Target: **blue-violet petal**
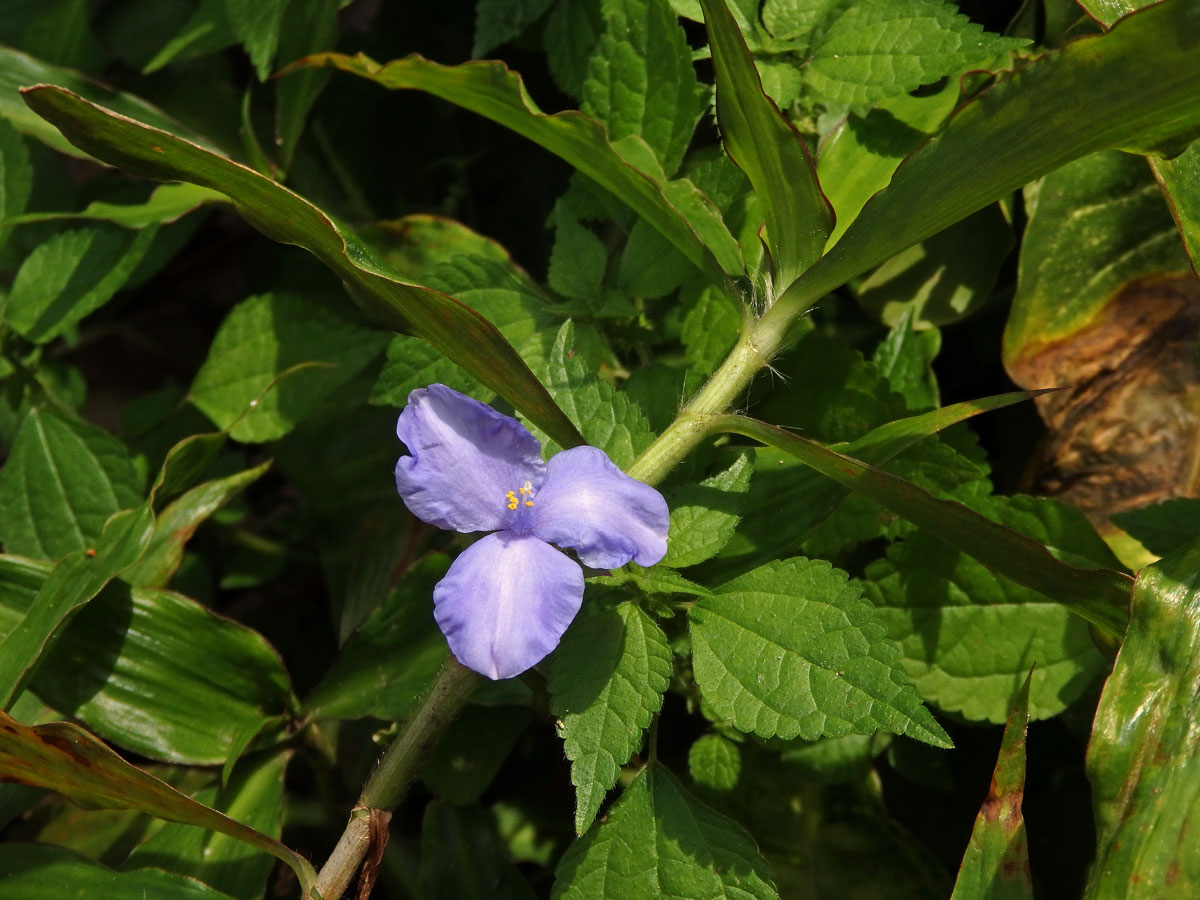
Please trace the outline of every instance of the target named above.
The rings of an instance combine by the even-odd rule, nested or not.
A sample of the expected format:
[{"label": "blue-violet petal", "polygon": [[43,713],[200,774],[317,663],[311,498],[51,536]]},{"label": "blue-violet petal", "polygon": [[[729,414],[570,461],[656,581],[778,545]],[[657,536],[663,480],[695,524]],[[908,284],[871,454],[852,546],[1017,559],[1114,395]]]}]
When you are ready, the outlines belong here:
[{"label": "blue-violet petal", "polygon": [[545,480],[532,509],[532,534],[559,546],[575,549],[583,563],[589,567],[608,569],[623,565],[632,559],[642,566],[654,565],[665,555],[669,521],[668,504],[657,490],[625,474],[598,448],[583,446],[560,452],[549,461]]},{"label": "blue-violet petal", "polygon": [[552,651],[580,608],[584,587],[583,572],[577,563],[537,538],[501,531],[482,538],[458,556],[443,579],[434,587],[435,619],[447,639],[452,653],[462,664],[491,679],[510,678],[534,666]]},{"label": "blue-violet petal", "polygon": [[418,518],[441,528],[463,532],[488,531],[510,527],[514,511],[525,510],[517,502],[521,489],[536,490],[543,481],[546,468],[540,458],[541,446],[535,437],[516,420],[495,411],[486,405],[443,385],[437,384],[413,391],[397,423],[397,433],[411,455],[400,457],[395,470],[397,488],[408,509]]}]

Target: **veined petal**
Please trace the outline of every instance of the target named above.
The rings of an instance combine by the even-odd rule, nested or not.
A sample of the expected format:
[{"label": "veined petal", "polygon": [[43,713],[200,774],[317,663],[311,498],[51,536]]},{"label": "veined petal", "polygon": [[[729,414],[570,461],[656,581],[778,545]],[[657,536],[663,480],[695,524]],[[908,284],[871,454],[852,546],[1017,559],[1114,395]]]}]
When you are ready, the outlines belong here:
[{"label": "veined petal", "polygon": [[412,455],[400,457],[395,470],[397,488],[408,509],[417,517],[441,528],[466,532],[498,530],[506,527],[515,504],[508,496],[526,486],[536,490],[544,479],[545,469],[538,440],[516,420],[444,385],[437,384],[413,391],[398,420],[397,433]]},{"label": "veined petal", "polygon": [[435,618],[456,658],[464,665],[492,679],[510,678],[532,667],[552,651],[580,608],[584,587],[583,573],[579,565],[556,549],[534,537],[505,531],[485,536],[462,553],[434,589]]},{"label": "veined petal", "polygon": [[668,504],[657,490],[626,475],[598,448],[583,446],[560,452],[549,461],[545,480],[532,509],[532,533],[551,543],[576,550],[585,565],[595,568],[615,568],[633,560],[644,567],[657,563],[665,554],[669,521]]}]

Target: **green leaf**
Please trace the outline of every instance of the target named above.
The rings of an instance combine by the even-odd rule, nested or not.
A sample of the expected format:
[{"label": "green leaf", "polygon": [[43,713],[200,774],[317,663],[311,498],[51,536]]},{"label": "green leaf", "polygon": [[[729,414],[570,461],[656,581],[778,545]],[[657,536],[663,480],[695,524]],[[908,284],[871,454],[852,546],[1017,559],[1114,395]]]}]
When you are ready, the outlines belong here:
[{"label": "green leaf", "polygon": [[583,86],[582,111],[605,124],[610,140],[617,141],[630,135],[640,135],[654,150],[664,172],[669,176],[677,170],[705,105],[704,92],[697,80],[685,35],[666,0],[611,0],[603,5],[605,27],[591,56]]},{"label": "green leaf", "polygon": [[1028,45],[1029,41],[989,34],[942,0],[858,0],[832,22],[812,51],[811,61],[805,72],[806,81],[821,98],[829,102],[848,104],[860,112],[876,101],[902,94],[961,70],[970,65]]},{"label": "green leaf", "polygon": [[1173,498],[1158,504],[1121,512],[1110,516],[1110,520],[1121,529],[1127,532],[1155,555],[1164,556],[1200,537],[1200,500],[1192,498]]},{"label": "green leaf", "polygon": [[741,771],[741,759],[737,744],[718,734],[709,734],[703,736],[693,743],[689,751],[688,760],[689,773],[696,783],[711,790],[720,791],[730,791],[736,787]]},{"label": "green leaf", "polygon": [[1083,7],[1091,17],[1095,18],[1105,26],[1110,27],[1118,20],[1124,16],[1146,5],[1148,0],[1078,0],[1079,6]]},{"label": "green leaf", "polygon": [[877,371],[887,379],[893,391],[903,396],[909,409],[915,411],[940,407],[938,383],[931,365],[941,349],[941,335],[936,327],[918,331],[913,328],[916,311],[910,307],[904,310],[883,341],[877,346],[872,361]]},{"label": "green leaf", "polygon": [[461,808],[436,800],[427,805],[422,825],[421,841],[420,896],[429,900],[533,900],[534,895],[504,847],[489,816],[476,806]]},{"label": "green leaf", "polygon": [[[1108,665],[1091,638],[1086,623],[1046,596],[1012,583],[928,534],[919,533],[889,549],[887,561],[867,567],[868,592],[891,639],[900,646],[902,664],[923,698],[945,710],[959,713],[971,721],[1004,722],[1013,693],[1033,666],[1029,707],[1034,719],[1054,717],[1083,694]],[[1002,522],[1069,557],[1114,567],[1119,565],[1081,512],[1048,499],[995,497],[982,508]]]},{"label": "green leaf", "polygon": [[671,652],[664,633],[637,605],[627,602],[575,619],[547,664],[547,675],[552,711],[558,717],[566,755],[572,762],[571,779],[576,788],[575,830],[580,834],[588,830],[608,791],[616,783],[621,768],[642,745],[644,732],[659,709],[671,675]]},{"label": "green leaf", "polygon": [[778,900],[768,866],[759,853],[753,839],[742,827],[707,807],[688,794],[670,772],[655,762],[641,771],[612,808],[606,821],[569,846],[558,866],[552,900],[659,900],[664,897],[752,900]]},{"label": "green leaf", "polygon": [[[851,495],[849,489],[807,467],[799,468],[792,462],[797,458],[788,451],[765,449],[756,453],[756,472],[747,495],[742,522],[717,562],[722,568],[742,572],[766,560],[794,554],[807,536]],[[921,440],[975,415],[1028,399],[1032,394],[1007,394],[960,404],[883,424],[849,444],[835,445],[835,449],[875,465],[883,465]],[[776,527],[781,520],[790,523],[788,528]],[[865,536],[877,532],[877,521]],[[873,508],[870,513],[877,518],[878,512]]]},{"label": "green leaf", "polygon": [[108,522],[93,548],[69,554],[58,563],[47,578],[20,622],[0,642],[0,707],[9,708],[44,657],[53,640],[61,633],[61,626],[105,588],[112,579],[136,562],[149,542],[153,520],[148,504],[137,509],[116,514]]},{"label": "green leaf", "polygon": [[1029,867],[1028,844],[1021,806],[1024,794],[1026,737],[1030,680],[1028,676],[1012,703],[989,792],[977,817],[959,870],[951,900],[1034,900]]},{"label": "green leaf", "polygon": [[590,58],[603,27],[600,0],[557,0],[547,20],[544,36],[544,49],[548,66],[555,81],[563,92],[578,99],[582,94],[584,80],[588,71]]},{"label": "green leaf", "polygon": [[87,157],[88,153],[74,146],[51,125],[30,110],[20,99],[19,89],[24,86],[38,84],[53,84],[61,86],[80,96],[104,105],[118,113],[179,134],[189,134],[188,130],[158,108],[131,94],[115,91],[73,70],[51,65],[12,48],[0,46],[0,117],[6,118],[21,132],[31,136],[59,151],[77,157]]},{"label": "green leaf", "polygon": [[737,525],[754,468],[754,453],[743,452],[729,466],[717,474],[696,484],[687,484],[669,493],[670,525],[667,554],[660,564],[671,567],[684,567],[698,564],[716,555],[731,538]]},{"label": "green leaf", "polygon": [[655,298],[667,295],[680,286],[694,271],[692,266],[670,243],[663,235],[656,231],[643,219],[638,219],[629,233],[619,264],[617,282],[620,289],[627,294],[636,297]]},{"label": "green leaf", "polygon": [[565,212],[560,204],[556,218],[555,238],[548,267],[547,282],[552,289],[563,296],[594,302],[598,300],[607,263],[607,252],[602,241],[589,229]]},{"label": "green leaf", "polygon": [[0,778],[55,791],[78,803],[106,809],[134,809],[165,820],[193,825],[219,832],[272,855],[286,863],[296,874],[302,890],[309,891],[315,880],[315,872],[306,859],[275,840],[185,796],[164,782],[131,765],[93,736],[74,725],[56,723],[30,728],[0,711]]},{"label": "green leaf", "polygon": [[108,518],[120,510],[135,507],[141,500],[143,478],[134,467],[128,450],[119,439],[87,423],[66,420],[36,406],[26,415],[0,476],[0,536],[8,552],[39,558],[56,560],[71,552],[84,550],[99,537]]},{"label": "green leaf", "polygon": [[228,896],[194,880],[154,869],[121,872],[62,848],[46,844],[10,843],[0,846],[0,891],[7,900],[89,900],[102,896],[108,900],[143,900],[150,897],[169,897],[173,900],[228,900]]},{"label": "green leaf", "polygon": [[[29,198],[33,180],[33,174],[27,150],[19,133],[7,120],[0,118],[0,225],[12,224],[10,220],[22,213]],[[0,226],[0,248],[7,238],[8,229]]]},{"label": "green leaf", "polygon": [[1179,243],[1178,234],[1162,202],[1161,193],[1142,159],[1112,151],[1090,155],[1060,168],[1025,189],[1025,206],[1030,219],[1022,243],[1017,288],[1004,336],[1005,364],[1023,381],[1023,371],[1046,346],[1091,326],[1104,314],[1114,296],[1133,281],[1188,271],[1188,260]]},{"label": "green leaf", "polygon": [[[102,736],[150,758],[197,764],[218,764],[227,761],[240,733],[257,731],[286,710],[290,695],[288,678],[276,653],[260,635],[237,623],[217,616],[185,596],[163,591],[135,590],[113,583],[63,628],[43,658],[30,687],[53,708],[82,720]],[[51,567],[0,555],[0,640],[17,633],[45,582]],[[202,679],[194,677],[199,670],[208,674]]]},{"label": "green leaf", "polygon": [[[384,346],[388,337],[378,330],[369,329],[320,302],[295,294],[262,294],[243,301],[229,313],[210,346],[208,356],[193,380],[189,398],[215,423],[241,442],[261,442],[281,438],[318,406],[319,402],[363,368]],[[315,367],[274,382],[294,367],[316,363]]]},{"label": "green leaf", "polygon": [[260,81],[266,81],[270,75],[283,19],[289,0],[223,0],[226,14],[233,31],[249,55]]},{"label": "green leaf", "polygon": [[223,478],[208,482],[192,489],[161,511],[157,517],[151,541],[141,559],[124,575],[124,579],[134,586],[150,588],[166,587],[183,561],[184,547],[199,526],[233,497],[264,474],[271,465],[269,460],[258,466]]},{"label": "green leaf", "polygon": [[901,161],[938,130],[959,100],[960,84],[952,78],[943,89],[917,95],[904,94],[881,101],[865,116],[851,114],[834,128],[822,143],[817,163],[817,173],[824,192],[836,213],[836,221],[828,246],[837,242],[857,217],[869,199],[887,186]]},{"label": "green leaf", "polygon": [[1163,190],[1169,207],[1177,225],[1194,272],[1200,268],[1200,142],[1194,142],[1182,154],[1171,159],[1151,159],[1150,164]]},{"label": "green leaf", "polygon": [[3,313],[6,323],[31,341],[45,343],[60,335],[108,301],[125,283],[142,260],[156,232],[151,226],[133,234],[114,228],[90,227],[59,232],[37,247],[23,262],[14,279]]},{"label": "green leaf", "polygon": [[857,297],[859,304],[886,324],[894,326],[906,309],[912,309],[923,327],[946,325],[967,317],[979,309],[991,296],[1003,265],[1014,245],[1012,226],[1005,214],[997,205],[991,205],[889,259],[877,268],[858,286]]},{"label": "green leaf", "polygon": [[[120,204],[95,201],[79,212],[35,212],[11,216],[5,220],[5,215],[0,214],[0,219],[8,224],[19,224],[66,219],[82,219],[104,221],[136,230],[154,225],[171,223],[206,204],[227,201],[225,196],[210,189],[187,183],[171,183],[157,186],[145,202],[137,204]],[[4,207],[0,204],[0,213],[4,213]],[[0,122],[0,131],[5,127]]]},{"label": "green leaf", "polygon": [[1079,38],[1019,69],[960,108],[941,133],[921,146],[896,171],[887,188],[872,197],[844,237],[775,304],[767,317],[789,320],[833,288],[1051,170],[1094,151],[1111,148],[1149,150],[1173,146],[1194,136],[1200,121],[1200,95],[1194,89],[1194,74],[1200,66],[1200,8],[1187,0],[1167,0],[1129,16],[1105,35]]},{"label": "green leaf", "polygon": [[448,728],[438,743],[438,751],[423,768],[421,776],[427,787],[447,802],[460,806],[474,803],[489,785],[531,720],[529,708],[469,706]]},{"label": "green leaf", "polygon": [[1198,797],[1194,787],[1200,777],[1200,757],[1195,739],[1198,726],[1195,686],[1200,678],[1200,660],[1195,652],[1200,640],[1197,574],[1200,570],[1200,550],[1194,541],[1140,572],[1133,594],[1129,626],[1096,711],[1087,760],[1097,826],[1097,854],[1085,896],[1090,900],[1149,892],[1166,900],[1185,900],[1200,891],[1200,858],[1192,851],[1191,824],[1196,821]]},{"label": "green leaf", "polygon": [[353,719],[370,716],[387,720],[405,719],[415,711],[426,689],[443,664],[447,653],[445,639],[437,628],[432,615],[432,589],[445,573],[449,559],[441,554],[428,557],[415,565],[395,589],[346,642],[321,681],[304,702],[304,713],[313,718]]},{"label": "green leaf", "polygon": [[148,178],[186,181],[226,193],[250,223],[276,241],[298,244],[314,254],[345,282],[351,295],[376,322],[395,330],[412,330],[508,400],[565,445],[573,445],[579,438],[517,354],[485,319],[446,295],[398,279],[352,236],[309,202],[259,174],[164,131],[117,116],[65,90],[45,85],[24,91],[25,102],[94,156]]},{"label": "green leaf", "polygon": [[518,36],[542,16],[551,5],[552,0],[479,0],[476,7],[475,32],[471,55],[475,58],[483,57],[499,46]]},{"label": "green leaf", "polygon": [[746,312],[736,302],[714,287],[706,285],[696,295],[688,307],[683,320],[680,338],[684,345],[685,356],[694,370],[701,374],[708,375],[715,371],[732,349],[741,334],[745,321]]},{"label": "green leaf", "polygon": [[400,275],[410,280],[422,283],[439,267],[447,263],[456,264],[460,257],[481,258],[507,266],[518,277],[532,283],[527,274],[516,265],[506,249],[498,242],[453,219],[427,214],[410,214],[399,219],[376,222],[359,229],[357,233]]},{"label": "green leaf", "polygon": [[943,747],[952,746],[949,738],[923,705],[896,660],[896,648],[888,641],[870,603],[862,598],[862,589],[824,561],[797,558],[768,564],[717,588],[711,597],[702,598],[689,612],[696,683],[710,709],[742,731],[769,737],[816,739],[853,733],[868,734],[880,729]]},{"label": "green leaf", "polygon": [[712,49],[717,88],[717,115],[728,154],[746,174],[763,206],[773,268],[774,290],[781,292],[818,259],[834,225],[833,210],[821,191],[813,161],[801,136],[764,93],[751,55],[724,0],[701,0]]},{"label": "green leaf", "polygon": [[188,18],[179,27],[177,32],[158,49],[143,67],[142,74],[152,74],[175,60],[187,60],[218,52],[238,42],[228,15],[227,0],[200,0]]},{"label": "green leaf", "polygon": [[637,405],[610,384],[597,378],[589,369],[575,347],[575,328],[569,320],[558,331],[546,362],[540,367],[543,382],[556,403],[577,425],[587,444],[602,449],[617,466],[624,469],[652,442],[654,435]]},{"label": "green leaf", "polygon": [[[338,37],[338,13],[342,0],[308,0],[290,7],[290,14],[283,18],[276,57],[280,63],[289,63],[312,53],[333,49]],[[311,108],[329,80],[330,73],[313,70],[276,82],[276,111],[275,134],[282,167],[289,168],[297,144],[301,137]]]},{"label": "green leaf", "polygon": [[766,0],[762,5],[762,17],[763,23],[773,37],[780,41],[791,41],[804,39],[838,7],[847,5],[846,0]]},{"label": "green leaf", "polygon": [[[262,897],[273,865],[272,859],[264,853],[248,854],[243,844],[231,836],[180,824],[170,824],[163,827],[134,849],[122,867],[127,871],[160,869],[196,879],[238,900],[257,900]],[[194,793],[192,798],[269,837],[277,839],[281,833],[284,776],[291,753],[284,751],[258,757],[239,765],[229,783],[223,786],[216,782]]]},{"label": "green leaf", "polygon": [[541,112],[529,97],[520,78],[499,63],[477,62],[455,67],[440,66],[413,55],[381,66],[363,55],[318,54],[305,61],[305,65],[329,65],[377,82],[390,89],[420,89],[489,118],[548,149],[612,193],[650,223],[715,283],[725,283],[725,273],[740,274],[743,268],[739,249],[712,206],[705,206],[694,197],[694,187],[685,181],[669,182],[645,157],[635,166],[613,147],[602,124],[573,110],[549,116]]},{"label": "green leaf", "polygon": [[1076,614],[1114,636],[1121,635],[1126,621],[1130,578],[1126,575],[1108,568],[1080,567],[1059,562],[1040,544],[994,522],[958,503],[937,499],[920,488],[882,470],[771,425],[738,416],[720,416],[711,421],[712,427],[748,436],[790,453],[817,471],[847,487],[860,492],[1014,582],[1044,593]]}]

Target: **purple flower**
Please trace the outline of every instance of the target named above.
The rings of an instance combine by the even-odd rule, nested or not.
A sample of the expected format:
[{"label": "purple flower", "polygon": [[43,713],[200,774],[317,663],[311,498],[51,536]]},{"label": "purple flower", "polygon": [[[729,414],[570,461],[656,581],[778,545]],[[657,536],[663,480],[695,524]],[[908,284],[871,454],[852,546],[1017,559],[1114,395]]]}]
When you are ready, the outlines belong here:
[{"label": "purple flower", "polygon": [[460,554],[434,590],[435,618],[456,658],[466,666],[495,680],[515,676],[539,662],[554,648],[581,606],[584,582],[582,567],[550,544],[574,550],[585,566],[610,569],[632,561],[648,567],[665,555],[669,510],[659,491],[624,474],[602,450],[587,446],[566,450],[543,463],[539,441],[518,421],[441,384],[413,391],[398,421],[397,433],[412,455],[400,457],[395,470],[397,488],[410,512],[427,523],[461,532],[493,531]]}]

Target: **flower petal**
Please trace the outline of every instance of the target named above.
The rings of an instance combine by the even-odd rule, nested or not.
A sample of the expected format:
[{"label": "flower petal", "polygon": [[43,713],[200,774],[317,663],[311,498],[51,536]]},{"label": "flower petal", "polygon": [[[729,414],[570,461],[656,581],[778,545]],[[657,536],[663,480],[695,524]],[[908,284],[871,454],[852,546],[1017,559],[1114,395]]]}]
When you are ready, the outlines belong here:
[{"label": "flower petal", "polygon": [[462,664],[492,679],[510,678],[530,668],[552,651],[579,609],[585,585],[580,565],[536,537],[506,532],[487,535],[462,553],[434,589],[435,619],[448,640],[451,651]]},{"label": "flower petal", "polygon": [[437,384],[413,391],[397,423],[397,433],[412,455],[400,457],[395,470],[397,488],[408,509],[417,517],[433,525],[462,532],[487,531],[505,528],[510,512],[506,492],[517,491],[528,482],[535,490],[544,479],[545,465],[540,459],[541,447],[536,438],[516,420],[444,385]]},{"label": "flower petal", "polygon": [[668,504],[657,490],[626,475],[600,449],[586,446],[560,452],[549,461],[545,481],[536,495],[532,515],[532,533],[546,541],[576,550],[585,565],[595,568],[614,568],[633,560],[645,567],[657,563],[665,554],[669,521]]}]

